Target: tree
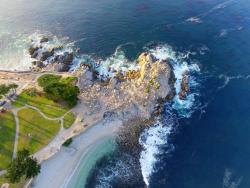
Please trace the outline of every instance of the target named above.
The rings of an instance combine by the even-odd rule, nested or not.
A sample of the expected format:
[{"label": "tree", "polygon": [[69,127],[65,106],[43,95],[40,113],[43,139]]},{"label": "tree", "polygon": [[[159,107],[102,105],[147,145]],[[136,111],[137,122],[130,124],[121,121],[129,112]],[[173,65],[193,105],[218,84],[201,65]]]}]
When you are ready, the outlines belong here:
[{"label": "tree", "polygon": [[58,83],[54,83],[47,85],[44,89],[45,94],[46,92],[47,97],[53,99],[51,100],[60,101],[65,101],[69,106],[73,106],[76,105],[77,101],[77,97],[80,92],[78,87],[71,84],[60,83],[60,82]]},{"label": "tree", "polygon": [[9,86],[5,85],[6,84],[1,84],[0,87],[0,95],[2,95],[6,96],[6,95],[10,90]]},{"label": "tree", "polygon": [[22,177],[25,177],[26,179],[34,177],[40,173],[40,168],[41,168],[40,164],[38,164],[37,160],[31,157],[29,157],[29,151],[25,149],[24,150],[18,151],[17,156],[10,164],[7,169],[7,177],[11,183],[15,183],[19,182]]},{"label": "tree", "polygon": [[38,84],[39,86],[44,88],[45,87],[49,85],[54,83],[58,83],[60,81],[61,77],[62,76],[50,74],[46,74],[42,75],[42,76],[38,78]]},{"label": "tree", "polygon": [[18,87],[18,85],[14,83],[10,84],[8,86],[12,91],[13,94],[16,94],[16,90]]}]

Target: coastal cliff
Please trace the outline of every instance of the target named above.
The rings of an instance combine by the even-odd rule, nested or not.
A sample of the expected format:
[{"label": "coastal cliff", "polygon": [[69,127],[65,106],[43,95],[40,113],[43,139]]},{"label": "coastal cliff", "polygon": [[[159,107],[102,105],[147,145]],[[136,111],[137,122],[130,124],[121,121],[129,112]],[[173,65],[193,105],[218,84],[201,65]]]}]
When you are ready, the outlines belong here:
[{"label": "coastal cliff", "polygon": [[153,58],[152,54],[146,53],[142,53],[137,60],[139,66],[138,70],[129,71],[124,73],[117,72],[115,77],[109,79],[104,82],[94,79],[94,74],[89,67],[83,66],[79,72],[79,77],[78,85],[81,91],[81,100],[93,107],[91,113],[97,113],[104,112],[103,116],[104,118],[111,117],[115,117],[124,121],[124,122],[134,118],[150,119],[160,109],[162,102],[172,99],[175,94],[174,83],[175,80],[172,68],[166,61],[159,61]]}]

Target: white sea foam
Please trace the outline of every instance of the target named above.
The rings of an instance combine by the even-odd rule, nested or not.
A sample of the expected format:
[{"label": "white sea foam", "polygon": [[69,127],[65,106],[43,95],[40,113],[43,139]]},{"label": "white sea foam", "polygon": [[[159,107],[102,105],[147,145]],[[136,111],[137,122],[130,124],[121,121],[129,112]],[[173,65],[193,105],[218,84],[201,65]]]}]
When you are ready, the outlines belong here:
[{"label": "white sea foam", "polygon": [[113,161],[109,161],[106,167],[100,170],[97,175],[96,178],[96,183],[95,187],[98,188],[109,188],[113,187],[111,186],[113,181],[117,181],[118,177],[120,180],[121,178],[123,182],[129,182],[133,176],[134,178],[135,176],[135,170],[138,170],[132,168],[136,168],[136,165],[133,157],[128,154],[124,153],[120,156],[117,158],[113,159]]},{"label": "white sea foam", "polygon": [[173,148],[172,146],[168,141],[169,136],[172,132],[175,124],[174,119],[171,111],[168,111],[164,116],[164,120],[158,120],[156,124],[144,130],[139,139],[140,144],[143,146],[143,150],[141,153],[140,158],[141,170],[145,184],[149,187],[150,183],[150,177],[151,175],[154,171],[154,167],[157,161],[157,155],[161,154],[161,147],[164,146],[169,146],[168,152],[170,152]]},{"label": "white sea foam", "polygon": [[202,20],[198,17],[191,17],[189,18],[185,21],[196,23],[202,23]]},{"label": "white sea foam", "polygon": [[152,54],[156,58],[160,60],[167,60],[172,65],[173,69],[176,79],[175,85],[176,93],[179,93],[181,89],[181,82],[183,77],[183,73],[187,71],[189,72],[189,84],[191,91],[187,96],[185,100],[181,100],[178,95],[175,96],[172,105],[166,108],[168,111],[164,113],[164,122],[159,121],[153,126],[145,130],[142,134],[139,140],[144,149],[141,153],[140,157],[141,169],[144,181],[147,186],[151,185],[150,184],[150,177],[154,170],[155,163],[157,162],[157,155],[161,153],[160,146],[169,146],[171,149],[171,145],[168,141],[169,137],[173,131],[173,127],[177,124],[174,121],[173,114],[171,108],[175,109],[177,112],[179,117],[190,117],[195,109],[196,101],[196,96],[200,94],[197,91],[198,83],[195,76],[200,72],[200,68],[197,64],[190,61],[189,56],[193,52],[181,53],[174,51],[172,47],[167,45],[160,45],[152,49],[148,49],[148,52]]},{"label": "white sea foam", "polygon": [[[30,36],[29,37],[29,41],[31,41],[31,43],[30,45],[34,47],[41,47],[42,45],[42,48],[39,48],[37,58],[41,57],[43,52],[52,51],[50,50],[54,49],[54,55],[50,57],[46,60],[45,59],[44,64],[49,64],[57,55],[61,55],[65,53],[65,52],[69,52],[69,53],[73,52],[74,43],[69,42],[68,38],[66,37],[64,37],[60,38],[51,34],[46,34],[46,35],[38,33],[35,33]],[[41,43],[40,41],[44,36],[49,38],[48,42]],[[36,60],[34,59],[33,59],[31,60]],[[26,53],[28,53],[27,51]]]},{"label": "white sea foam", "polygon": [[30,65],[25,62],[29,61],[29,57],[25,55],[25,50],[27,43],[27,36],[18,34],[14,34],[14,35],[9,32],[4,32],[4,31],[0,33],[0,46],[1,50],[0,57],[0,69],[3,70],[28,70]]},{"label": "white sea foam", "polygon": [[235,188],[239,187],[242,181],[243,177],[241,176],[242,177],[237,177],[234,172],[233,170],[226,168],[224,174],[222,186],[224,188]]},{"label": "white sea foam", "polygon": [[101,77],[114,77],[118,71],[123,73],[126,72],[130,70],[138,70],[139,68],[135,61],[130,61],[126,58],[125,54],[122,50],[116,49],[115,53],[111,56],[104,60],[102,60],[98,61],[98,65],[97,70],[99,73]]}]

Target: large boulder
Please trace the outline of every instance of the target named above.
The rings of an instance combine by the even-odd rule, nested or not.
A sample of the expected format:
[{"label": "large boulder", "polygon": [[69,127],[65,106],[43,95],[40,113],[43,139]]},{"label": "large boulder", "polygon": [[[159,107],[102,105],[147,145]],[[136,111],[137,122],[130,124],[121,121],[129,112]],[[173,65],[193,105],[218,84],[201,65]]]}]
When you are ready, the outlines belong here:
[{"label": "large boulder", "polygon": [[34,61],[33,60],[32,65],[37,67],[40,68],[44,68],[45,66],[43,62],[41,61]]},{"label": "large boulder", "polygon": [[30,46],[28,50],[30,55],[32,56],[39,48],[38,47]]},{"label": "large boulder", "polygon": [[183,100],[187,97],[186,96],[190,89],[189,86],[189,75],[188,71],[185,71],[182,75],[183,77],[181,83],[181,89],[179,93],[179,95],[178,93],[180,99]]},{"label": "large boulder", "polygon": [[94,79],[94,73],[88,69],[86,68],[84,68],[81,73],[81,74],[78,79],[78,85],[81,90],[83,90],[89,87],[90,86],[92,86],[94,82],[93,83]]},{"label": "large boulder", "polygon": [[54,49],[52,49],[42,52],[39,60],[41,61],[45,61],[46,60],[50,57],[54,55]]},{"label": "large boulder", "polygon": [[42,37],[40,40],[40,43],[44,43],[49,41],[50,40],[46,37]]}]

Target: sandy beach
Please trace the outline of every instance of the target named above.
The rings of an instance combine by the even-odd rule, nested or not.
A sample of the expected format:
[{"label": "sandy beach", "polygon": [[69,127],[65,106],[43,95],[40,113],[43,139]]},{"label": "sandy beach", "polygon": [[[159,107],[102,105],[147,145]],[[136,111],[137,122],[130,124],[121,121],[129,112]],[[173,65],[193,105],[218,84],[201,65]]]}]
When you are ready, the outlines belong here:
[{"label": "sandy beach", "polygon": [[[99,123],[95,125],[90,128],[85,132],[78,136],[74,138],[74,140],[68,148],[62,147],[60,151],[51,158],[43,162],[41,166],[41,172],[32,183],[32,187],[37,188],[41,188],[48,187],[46,188],[61,187],[69,187],[69,183],[71,179],[75,174],[79,166],[81,161],[85,161],[85,157],[87,157],[90,153],[94,151],[96,147],[109,139],[115,138],[116,133],[122,123],[119,121],[111,121],[113,122],[102,124],[104,123]],[[90,168],[86,170],[91,170]]]}]

